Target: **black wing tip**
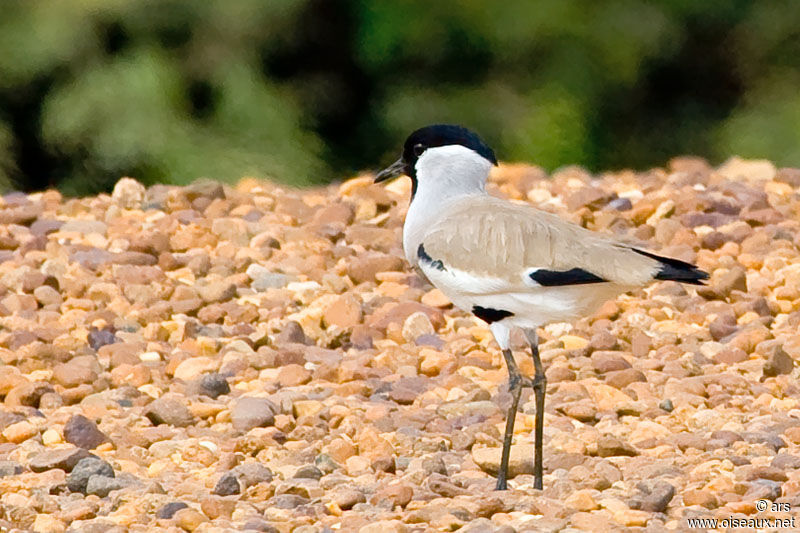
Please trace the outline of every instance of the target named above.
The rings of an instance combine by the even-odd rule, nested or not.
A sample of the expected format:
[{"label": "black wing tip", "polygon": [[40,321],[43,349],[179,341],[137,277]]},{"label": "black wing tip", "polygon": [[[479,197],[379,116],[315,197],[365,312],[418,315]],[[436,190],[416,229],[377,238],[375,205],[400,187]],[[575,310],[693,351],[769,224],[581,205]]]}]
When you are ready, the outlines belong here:
[{"label": "black wing tip", "polygon": [[704,280],[709,279],[709,274],[690,263],[676,259],[657,255],[636,248],[632,248],[635,252],[657,261],[661,264],[661,267],[654,277],[654,279],[661,280],[671,280],[693,285],[705,285]]}]

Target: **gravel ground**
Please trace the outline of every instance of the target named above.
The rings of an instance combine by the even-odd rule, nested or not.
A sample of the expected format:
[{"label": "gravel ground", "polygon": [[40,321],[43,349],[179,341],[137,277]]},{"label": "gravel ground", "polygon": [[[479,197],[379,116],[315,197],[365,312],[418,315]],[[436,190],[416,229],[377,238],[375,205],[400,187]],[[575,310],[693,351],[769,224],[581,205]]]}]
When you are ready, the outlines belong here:
[{"label": "gravel ground", "polygon": [[[234,188],[203,181],[184,188],[143,185],[123,178],[112,195],[67,200],[55,192],[5,195],[0,207],[0,529],[43,532],[194,531],[362,532],[685,531],[690,517],[788,517],[800,513],[800,398],[795,361],[800,360],[800,169],[776,169],[770,162],[733,160],[715,169],[700,159],[678,158],[665,169],[592,175],[574,167],[549,175],[531,166],[501,166],[492,176],[493,193],[537,205],[595,230],[610,232],[666,255],[694,262],[711,274],[709,286],[696,289],[665,281],[607,304],[594,316],[570,325],[554,324],[541,332],[549,385],[545,432],[545,490],[532,490],[533,401],[526,390],[517,422],[509,492],[493,491],[508,395],[502,358],[484,323],[458,310],[409,270],[399,240],[410,189],[407,179],[376,187],[367,175],[327,188],[295,190],[246,178]],[[533,373],[530,359],[521,348],[516,356],[524,373]],[[761,513],[755,505],[762,498],[781,504]]]}]

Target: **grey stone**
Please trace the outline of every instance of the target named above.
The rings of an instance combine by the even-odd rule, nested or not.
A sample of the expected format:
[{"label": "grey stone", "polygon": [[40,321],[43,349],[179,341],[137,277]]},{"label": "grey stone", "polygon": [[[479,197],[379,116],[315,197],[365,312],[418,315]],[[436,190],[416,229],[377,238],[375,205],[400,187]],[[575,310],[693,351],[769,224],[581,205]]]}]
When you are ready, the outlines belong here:
[{"label": "grey stone", "polygon": [[265,466],[259,463],[250,462],[252,463],[245,463],[237,466],[231,471],[245,488],[249,487],[262,482],[270,482],[273,478],[273,472]]},{"label": "grey stone", "polygon": [[99,458],[93,456],[85,458],[78,462],[67,477],[67,486],[71,492],[79,492],[87,494],[87,486],[91,477],[98,476],[110,478],[114,478],[115,474],[111,465]]},{"label": "grey stone", "polygon": [[230,387],[225,377],[218,373],[208,373],[199,378],[198,377],[196,388],[198,394],[207,396],[214,399],[222,395],[230,393]]},{"label": "grey stone", "polygon": [[131,485],[132,483],[125,479],[112,477],[108,477],[104,475],[92,475],[88,480],[86,486],[85,494],[90,495],[95,495],[102,498],[108,496],[109,493],[115,490],[121,490]]},{"label": "grey stone", "polygon": [[296,472],[293,477],[296,478],[306,478],[319,480],[323,474],[321,470],[317,466],[313,465],[302,465]]},{"label": "grey stone", "polygon": [[638,493],[629,501],[629,506],[633,509],[637,509],[650,512],[664,513],[675,494],[675,489],[673,485],[663,480],[653,479],[648,479],[637,484]]},{"label": "grey stone", "polygon": [[308,499],[294,494],[281,494],[271,498],[267,501],[268,507],[272,507],[280,509],[293,509],[301,505],[307,504],[309,501]]},{"label": "grey stone", "polygon": [[160,519],[171,519],[177,511],[189,507],[186,503],[178,501],[172,502],[166,504],[156,511],[156,517]]},{"label": "grey stone", "polygon": [[236,475],[231,472],[227,472],[217,482],[213,490],[213,494],[223,496],[235,495],[241,493],[241,487]]}]

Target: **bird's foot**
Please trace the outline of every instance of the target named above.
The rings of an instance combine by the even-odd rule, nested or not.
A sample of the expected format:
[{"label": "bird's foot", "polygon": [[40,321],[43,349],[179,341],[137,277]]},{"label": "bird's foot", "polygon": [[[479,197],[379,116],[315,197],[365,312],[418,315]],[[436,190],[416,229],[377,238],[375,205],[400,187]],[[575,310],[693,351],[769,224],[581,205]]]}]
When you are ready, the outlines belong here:
[{"label": "bird's foot", "polygon": [[506,479],[502,478],[503,477],[498,477],[496,485],[495,490],[499,491],[503,491],[508,489]]}]

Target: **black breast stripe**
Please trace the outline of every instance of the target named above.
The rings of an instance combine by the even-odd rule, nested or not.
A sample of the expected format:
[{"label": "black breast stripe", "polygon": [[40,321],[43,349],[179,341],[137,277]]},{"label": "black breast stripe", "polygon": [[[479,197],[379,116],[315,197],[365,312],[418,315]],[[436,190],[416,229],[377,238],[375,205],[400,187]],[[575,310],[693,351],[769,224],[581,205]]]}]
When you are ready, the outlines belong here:
[{"label": "black breast stripe", "polygon": [[441,271],[445,270],[444,265],[441,260],[433,260],[433,258],[428,255],[424,248],[423,244],[419,244],[417,255],[419,259],[423,262],[428,264],[434,268]]},{"label": "black breast stripe", "polygon": [[530,278],[542,286],[561,286],[587,284],[606,282],[606,280],[581,268],[574,268],[566,271],[560,271],[539,269],[529,275]]},{"label": "black breast stripe", "polygon": [[489,308],[485,308],[480,306],[473,306],[472,313],[479,318],[490,324],[513,315],[513,313],[508,311]]}]

